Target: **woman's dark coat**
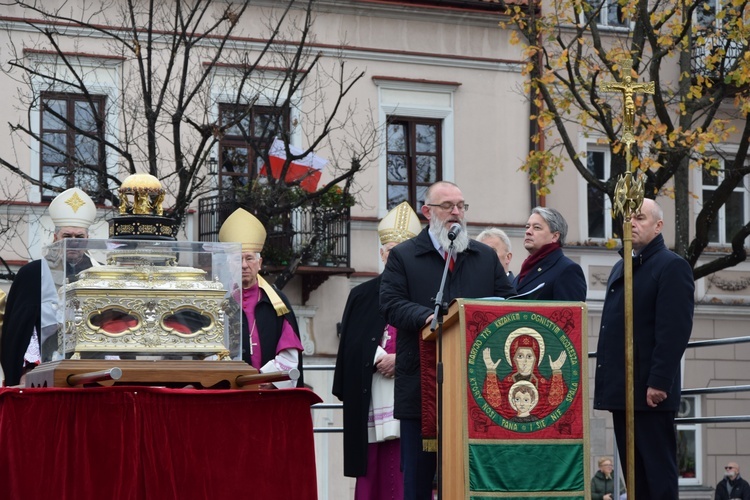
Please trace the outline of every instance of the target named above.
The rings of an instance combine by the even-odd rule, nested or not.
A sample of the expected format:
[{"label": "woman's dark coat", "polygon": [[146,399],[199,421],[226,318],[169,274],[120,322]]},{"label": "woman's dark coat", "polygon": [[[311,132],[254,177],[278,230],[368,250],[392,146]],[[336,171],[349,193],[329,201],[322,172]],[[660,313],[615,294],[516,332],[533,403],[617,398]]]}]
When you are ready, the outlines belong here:
[{"label": "woman's dark coat", "polygon": [[543,287],[532,293],[520,298],[527,300],[585,301],[587,292],[586,280],[581,267],[563,254],[563,248],[559,248],[543,258],[524,278],[520,283],[517,275],[513,284],[518,295],[531,291],[542,283]]}]

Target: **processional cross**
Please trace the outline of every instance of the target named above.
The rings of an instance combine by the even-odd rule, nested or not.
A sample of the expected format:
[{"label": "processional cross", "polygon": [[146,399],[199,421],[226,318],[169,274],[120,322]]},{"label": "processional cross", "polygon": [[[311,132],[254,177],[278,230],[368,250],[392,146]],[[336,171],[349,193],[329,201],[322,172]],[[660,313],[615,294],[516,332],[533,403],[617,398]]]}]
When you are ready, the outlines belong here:
[{"label": "processional cross", "polygon": [[603,92],[609,93],[616,92],[622,92],[624,103],[623,138],[623,142],[629,146],[636,141],[633,134],[634,126],[635,107],[633,95],[638,92],[649,94],[654,94],[655,90],[655,86],[654,82],[637,83],[632,82],[632,59],[627,59],[621,62],[621,74],[622,82],[602,82],[598,88]]},{"label": "processional cross", "polygon": [[653,95],[655,91],[655,82],[635,83],[632,79],[632,58],[621,61],[621,82],[602,82],[598,88],[604,93],[621,92],[624,100],[622,141],[625,145],[626,163],[626,171],[619,179],[615,189],[612,216],[623,216],[624,302],[625,357],[626,383],[626,462],[628,499],[635,500],[634,419],[634,373],[633,334],[633,291],[632,278],[633,274],[632,263],[632,233],[631,216],[640,211],[644,196],[644,182],[632,168],[631,145],[636,142],[634,131],[635,106],[633,95],[639,92]]}]

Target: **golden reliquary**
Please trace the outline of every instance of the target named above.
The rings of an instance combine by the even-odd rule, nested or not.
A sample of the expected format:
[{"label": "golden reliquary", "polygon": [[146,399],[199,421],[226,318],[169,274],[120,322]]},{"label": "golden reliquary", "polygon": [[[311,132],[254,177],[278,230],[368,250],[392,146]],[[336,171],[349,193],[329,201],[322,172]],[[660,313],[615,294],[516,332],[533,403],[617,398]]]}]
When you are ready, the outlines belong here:
[{"label": "golden reliquary", "polygon": [[[190,356],[197,358],[214,355],[221,359],[232,359],[239,351],[239,307],[228,291],[237,287],[225,285],[218,277],[218,268],[231,269],[232,265],[239,266],[239,251],[233,262],[228,254],[216,255],[209,253],[187,256],[202,261],[212,262],[217,275],[212,278],[207,270],[178,263],[179,252],[162,243],[132,242],[115,244],[120,248],[105,252],[107,263],[98,265],[94,258],[91,267],[66,278],[58,290],[60,303],[64,308],[57,336],[56,357],[76,359],[130,353],[135,355]],[[70,256],[72,251],[68,249],[61,254]],[[96,244],[96,240],[86,240],[88,245]],[[87,256],[97,254],[92,250]]]}]

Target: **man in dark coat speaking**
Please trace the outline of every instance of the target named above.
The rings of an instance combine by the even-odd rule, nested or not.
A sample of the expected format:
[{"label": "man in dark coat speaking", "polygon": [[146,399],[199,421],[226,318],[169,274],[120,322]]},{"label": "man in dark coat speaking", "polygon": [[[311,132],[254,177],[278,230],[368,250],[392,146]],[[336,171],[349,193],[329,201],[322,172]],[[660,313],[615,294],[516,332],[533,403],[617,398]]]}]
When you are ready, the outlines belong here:
[{"label": "man in dark coat speaking", "polygon": [[[418,236],[395,247],[391,252],[382,277],[380,293],[380,309],[386,321],[398,330],[396,358],[395,395],[395,415],[401,422],[401,448],[405,500],[432,499],[432,486],[436,468],[436,453],[423,451],[423,436],[427,449],[436,436],[422,435],[421,423],[422,411],[422,391],[434,395],[434,380],[422,387],[420,376],[420,329],[431,322],[434,310],[434,298],[439,290],[447,252],[450,244],[449,232],[454,225],[459,224],[461,229],[455,237],[454,246],[456,257],[448,274],[444,292],[444,301],[449,302],[454,298],[509,297],[514,291],[496,254],[490,247],[468,238],[464,216],[467,206],[459,186],[450,182],[442,181],[429,186],[421,211],[430,223]],[[434,356],[435,344],[431,341],[423,347]],[[427,403],[434,409],[434,398],[427,397]]]},{"label": "man in dark coat speaking", "polygon": [[[656,500],[673,500],[679,498],[674,419],[680,403],[681,391],[680,363],[692,331],[694,300],[694,281],[690,264],[666,247],[661,233],[663,226],[663,212],[655,200],[645,199],[639,213],[633,214],[632,225],[633,256],[622,256],[633,259],[633,315],[635,446],[635,497]],[[598,344],[595,383],[594,409],[611,411],[618,448],[622,462],[626,464],[624,325],[624,287],[623,262],[619,261],[614,266],[608,280]]]},{"label": "man in dark coat speaking", "polygon": [[[389,499],[400,500],[403,496],[403,479],[400,469],[400,457],[399,422],[393,418],[395,354],[398,332],[383,319],[379,311],[379,295],[381,280],[380,276],[352,288],[348,297],[342,319],[340,340],[331,392],[343,402],[344,436],[344,475],[356,478],[355,499]],[[378,225],[381,261],[386,264],[391,248],[415,236],[422,230],[419,218],[406,201],[391,210]]]}]

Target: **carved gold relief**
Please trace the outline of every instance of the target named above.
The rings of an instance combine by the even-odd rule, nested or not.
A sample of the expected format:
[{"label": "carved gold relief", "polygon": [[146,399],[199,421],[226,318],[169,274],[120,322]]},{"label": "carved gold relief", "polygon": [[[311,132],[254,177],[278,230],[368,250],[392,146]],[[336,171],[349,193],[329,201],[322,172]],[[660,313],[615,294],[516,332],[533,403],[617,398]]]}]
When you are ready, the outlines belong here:
[{"label": "carved gold relief", "polygon": [[65,354],[88,352],[115,354],[124,352],[161,355],[178,354],[221,354],[229,349],[225,344],[225,322],[227,310],[235,301],[227,299],[227,292],[219,281],[206,281],[204,271],[195,268],[175,266],[175,255],[164,253],[139,253],[137,249],[108,255],[108,264],[91,268],[81,273],[78,280],[63,287],[67,316],[64,327],[58,334],[58,341]]}]

